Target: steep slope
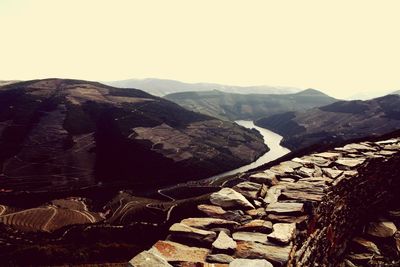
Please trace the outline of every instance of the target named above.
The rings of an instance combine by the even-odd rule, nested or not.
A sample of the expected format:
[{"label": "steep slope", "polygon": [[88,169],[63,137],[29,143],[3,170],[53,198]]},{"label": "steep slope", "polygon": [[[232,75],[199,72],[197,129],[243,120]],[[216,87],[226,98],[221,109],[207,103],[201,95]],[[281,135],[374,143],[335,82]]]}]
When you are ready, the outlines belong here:
[{"label": "steep slope", "polygon": [[336,101],[337,100],[316,90],[312,89],[308,89],[298,93],[281,95],[273,94],[239,94],[227,93],[215,90],[214,91],[177,93],[165,96],[165,98],[174,102],[190,110],[226,120],[249,119],[257,119],[261,117],[288,111],[294,111],[303,110],[314,107],[326,105]]},{"label": "steep slope", "polygon": [[119,89],[92,82],[72,80],[48,79],[23,82],[0,87],[0,165],[2,169],[0,177],[0,190],[4,191],[73,189],[98,184],[122,182],[130,184],[135,188],[165,184],[172,184],[182,180],[202,178],[252,162],[266,151],[261,135],[229,122],[225,122],[186,110],[171,102],[136,89]]},{"label": "steep slope", "polygon": [[149,78],[147,79],[131,79],[118,81],[106,82],[106,84],[117,87],[124,88],[137,88],[158,96],[164,96],[168,94],[180,92],[201,91],[205,91],[218,90],[226,92],[247,94],[251,93],[266,94],[279,94],[294,93],[300,91],[300,89],[291,87],[275,87],[262,85],[258,86],[238,86],[226,85],[211,83],[186,83],[173,80]]},{"label": "steep slope", "polygon": [[284,136],[283,144],[287,147],[293,149],[297,149],[323,142],[332,143],[330,142],[341,141],[350,139],[383,134],[400,128],[400,95],[388,95],[386,96],[366,101],[357,100],[353,101],[340,101],[329,105],[300,112],[289,112],[275,115],[260,119],[256,123],[258,126],[267,128],[277,132]]}]

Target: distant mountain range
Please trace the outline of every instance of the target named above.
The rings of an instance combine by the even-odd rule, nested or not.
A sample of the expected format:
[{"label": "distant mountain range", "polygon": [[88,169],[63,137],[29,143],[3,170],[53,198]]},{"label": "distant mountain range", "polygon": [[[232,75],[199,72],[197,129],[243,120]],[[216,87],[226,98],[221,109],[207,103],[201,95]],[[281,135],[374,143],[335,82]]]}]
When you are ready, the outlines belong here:
[{"label": "distant mountain range", "polygon": [[48,79],[15,83],[0,87],[0,189],[17,191],[30,190],[34,191],[41,190],[49,191],[69,189],[108,183],[122,182],[130,184],[133,188],[154,187],[164,184],[174,184],[179,181],[202,178],[241,166],[253,161],[267,150],[262,137],[258,132],[246,129],[231,122],[223,121],[187,110],[172,102],[135,89],[120,89],[94,82],[62,79]]},{"label": "distant mountain range", "polygon": [[314,107],[326,105],[337,101],[337,99],[331,97],[319,91],[311,89],[292,94],[240,94],[228,93],[216,90],[201,92],[187,92],[170,94],[164,97],[190,110],[225,120],[249,119],[254,120],[263,117],[283,112],[305,110]]},{"label": "distant mountain range", "polygon": [[282,87],[280,86],[276,87],[263,85],[257,86],[238,86],[226,85],[211,83],[186,83],[174,80],[150,78],[146,79],[132,79],[108,82],[103,82],[106,84],[117,87],[124,88],[135,88],[140,89],[157,96],[164,96],[168,94],[179,92],[204,91],[208,91],[217,90],[230,93],[253,94],[285,94],[298,92],[302,89],[291,87]]},{"label": "distant mountain range", "polygon": [[331,143],[351,139],[384,134],[395,130],[400,129],[400,95],[391,94],[386,96],[366,101],[357,100],[353,101],[341,101],[321,107],[313,108],[305,111],[289,112],[274,115],[255,121],[258,126],[270,129],[284,136],[283,145],[291,149],[297,149],[306,147],[314,144]]}]

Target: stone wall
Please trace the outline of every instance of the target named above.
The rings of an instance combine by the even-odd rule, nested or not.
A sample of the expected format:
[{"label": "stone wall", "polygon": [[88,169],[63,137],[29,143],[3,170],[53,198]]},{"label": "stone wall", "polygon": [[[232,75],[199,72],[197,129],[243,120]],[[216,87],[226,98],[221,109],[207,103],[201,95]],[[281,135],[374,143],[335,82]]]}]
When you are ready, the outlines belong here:
[{"label": "stone wall", "polygon": [[400,187],[400,138],[374,142],[365,142],[350,144],[324,152],[308,155],[283,162],[266,170],[242,175],[231,188],[227,187],[212,194],[207,202],[197,207],[204,213],[204,217],[188,218],[172,225],[169,230],[170,235],[163,241],[159,241],[150,249],[135,256],[129,263],[133,266],[291,266],[336,266],[342,262],[347,243],[354,234],[354,230],[381,206],[395,199]]}]

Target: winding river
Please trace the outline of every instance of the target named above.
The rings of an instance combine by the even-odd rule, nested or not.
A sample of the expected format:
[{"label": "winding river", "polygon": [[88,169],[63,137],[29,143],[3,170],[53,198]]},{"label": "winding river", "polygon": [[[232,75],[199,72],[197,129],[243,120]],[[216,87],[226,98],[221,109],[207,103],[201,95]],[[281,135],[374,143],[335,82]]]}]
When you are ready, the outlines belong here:
[{"label": "winding river", "polygon": [[[200,181],[205,182],[209,182],[209,184],[213,184],[215,182],[220,178],[232,175],[250,170],[260,166],[264,164],[274,160],[290,152],[290,150],[286,148],[281,146],[280,143],[283,137],[267,129],[259,127],[254,125],[253,121],[243,120],[236,121],[236,123],[242,126],[250,129],[254,128],[260,132],[264,139],[264,143],[268,146],[270,150],[264,154],[255,161],[251,163],[229,171],[207,178],[200,180]],[[169,187],[157,190],[159,194],[171,200],[176,200],[167,192],[174,189],[181,188],[186,186],[194,182],[197,183],[198,181],[190,181],[188,182]]]},{"label": "winding river", "polygon": [[290,150],[286,148],[281,146],[280,143],[283,137],[282,136],[267,129],[256,126],[253,121],[243,120],[239,120],[234,122],[246,128],[255,129],[260,132],[264,139],[264,143],[271,149],[255,161],[247,165],[245,165],[236,169],[232,170],[213,176],[207,179],[214,179],[238,173],[243,172],[250,170],[281,157],[290,152]]}]

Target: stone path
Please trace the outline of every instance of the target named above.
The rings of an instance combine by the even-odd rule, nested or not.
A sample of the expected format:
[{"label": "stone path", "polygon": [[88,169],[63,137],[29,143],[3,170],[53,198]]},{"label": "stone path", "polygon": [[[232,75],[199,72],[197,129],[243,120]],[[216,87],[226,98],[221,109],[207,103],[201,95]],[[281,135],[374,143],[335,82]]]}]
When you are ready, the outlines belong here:
[{"label": "stone path", "polygon": [[[379,183],[377,178],[366,178],[362,170],[374,164],[383,168],[399,155],[400,147],[400,138],[376,142],[365,142],[350,144],[321,153],[308,155],[283,162],[267,170],[255,173],[250,173],[245,176],[247,181],[241,182],[231,188],[224,188],[212,194],[208,202],[197,207],[205,214],[202,218],[187,218],[171,226],[169,235],[165,241],[158,241],[152,248],[137,255],[130,262],[131,266],[141,267],[146,266],[302,266],[317,266],[317,262],[325,262],[321,266],[330,265],[332,258],[342,250],[347,229],[351,230],[353,225],[351,208],[356,205],[364,207],[373,203],[374,199],[355,204],[354,198],[362,194],[369,194],[370,187],[364,184],[367,179],[375,179]],[[369,230],[371,235],[397,236],[397,227],[386,221],[370,226]],[[379,255],[378,250],[370,241],[359,238],[354,241],[365,247],[369,252]],[[355,219],[359,214],[354,211]]]}]

